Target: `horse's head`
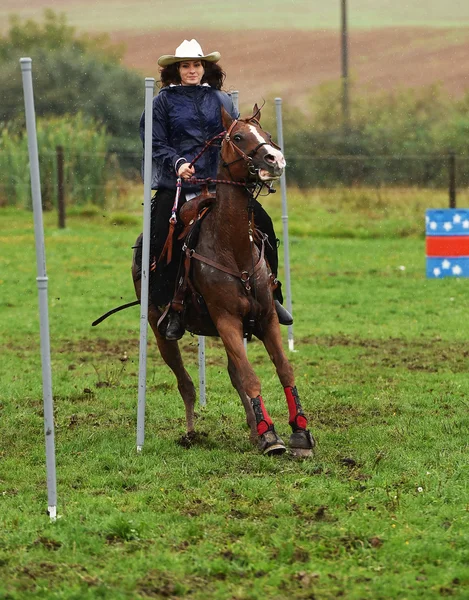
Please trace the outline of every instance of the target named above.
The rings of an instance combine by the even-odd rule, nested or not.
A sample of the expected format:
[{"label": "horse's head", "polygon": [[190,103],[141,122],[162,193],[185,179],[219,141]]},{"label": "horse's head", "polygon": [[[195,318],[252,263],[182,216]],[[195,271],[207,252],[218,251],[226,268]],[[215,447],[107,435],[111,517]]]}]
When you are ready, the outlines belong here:
[{"label": "horse's head", "polygon": [[279,147],[272,140],[270,134],[262,129],[260,125],[260,118],[261,114],[256,103],[251,117],[234,121],[222,106],[222,119],[226,134],[223,139],[221,151],[221,166],[227,169],[233,179],[250,179],[257,178],[262,181],[268,181],[279,178],[282,174],[286,164],[284,157]]}]

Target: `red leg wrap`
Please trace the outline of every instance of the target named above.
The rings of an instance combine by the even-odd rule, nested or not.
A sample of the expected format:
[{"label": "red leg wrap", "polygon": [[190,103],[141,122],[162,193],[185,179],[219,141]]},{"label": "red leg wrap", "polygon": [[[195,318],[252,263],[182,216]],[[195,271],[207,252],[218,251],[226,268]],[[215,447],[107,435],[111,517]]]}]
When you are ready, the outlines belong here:
[{"label": "red leg wrap", "polygon": [[289,411],[289,423],[294,430],[299,429],[307,429],[307,420],[302,408],[298,393],[296,387],[289,386],[284,388],[285,393]]},{"label": "red leg wrap", "polygon": [[260,395],[255,398],[251,398],[251,404],[255,413],[257,428],[258,435],[262,435],[272,427],[273,423],[264,405],[262,397]]}]

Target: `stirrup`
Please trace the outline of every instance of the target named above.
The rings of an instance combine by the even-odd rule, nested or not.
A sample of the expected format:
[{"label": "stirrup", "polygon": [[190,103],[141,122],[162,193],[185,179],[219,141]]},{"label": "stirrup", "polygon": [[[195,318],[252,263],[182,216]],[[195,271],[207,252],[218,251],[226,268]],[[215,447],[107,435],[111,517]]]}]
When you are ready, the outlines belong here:
[{"label": "stirrup", "polygon": [[274,300],[274,304],[278,319],[280,324],[289,326],[293,324],[293,318],[289,311],[278,301],[280,300]]}]

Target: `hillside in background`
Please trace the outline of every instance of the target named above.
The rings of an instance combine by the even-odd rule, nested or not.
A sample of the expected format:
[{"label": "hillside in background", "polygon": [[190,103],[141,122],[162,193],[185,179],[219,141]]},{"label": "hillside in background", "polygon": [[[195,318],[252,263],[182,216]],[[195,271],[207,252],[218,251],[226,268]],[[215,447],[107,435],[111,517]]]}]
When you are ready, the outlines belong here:
[{"label": "hillside in background", "polygon": [[[4,29],[8,24],[7,16],[13,12],[24,18],[40,19],[45,6],[66,13],[68,22],[79,30],[92,32],[107,31],[113,41],[126,43],[124,63],[145,75],[158,77],[157,59],[161,54],[172,53],[183,38],[197,37],[206,52],[218,50],[222,53],[222,64],[228,75],[225,87],[239,90],[242,106],[276,94],[298,105],[304,104],[307,96],[316,85],[340,78],[340,1],[325,3],[321,0],[256,0],[239,0],[235,3],[206,0],[196,3],[188,3],[181,0],[101,0],[100,4],[92,0],[1,0],[0,21]],[[417,87],[438,83],[452,95],[461,96],[469,87],[466,61],[469,54],[469,2],[458,0],[427,0],[424,4],[381,0],[354,0],[349,2],[350,51],[350,69],[354,84],[359,91],[392,90],[401,87]]]}]

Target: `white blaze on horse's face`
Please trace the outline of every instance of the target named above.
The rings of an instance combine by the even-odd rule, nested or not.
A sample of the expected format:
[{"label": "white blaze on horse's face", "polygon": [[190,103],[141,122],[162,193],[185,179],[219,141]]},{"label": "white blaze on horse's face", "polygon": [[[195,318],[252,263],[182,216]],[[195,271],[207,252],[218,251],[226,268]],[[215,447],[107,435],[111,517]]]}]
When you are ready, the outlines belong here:
[{"label": "white blaze on horse's face", "polygon": [[[267,153],[263,156],[263,159],[268,166],[268,168],[259,168],[258,174],[260,179],[264,181],[275,179],[281,176],[286,165],[285,159],[281,151],[277,149],[271,144],[265,144],[263,147]],[[265,143],[266,140],[264,139],[253,125],[248,125],[250,132],[255,136],[259,143]]]}]

